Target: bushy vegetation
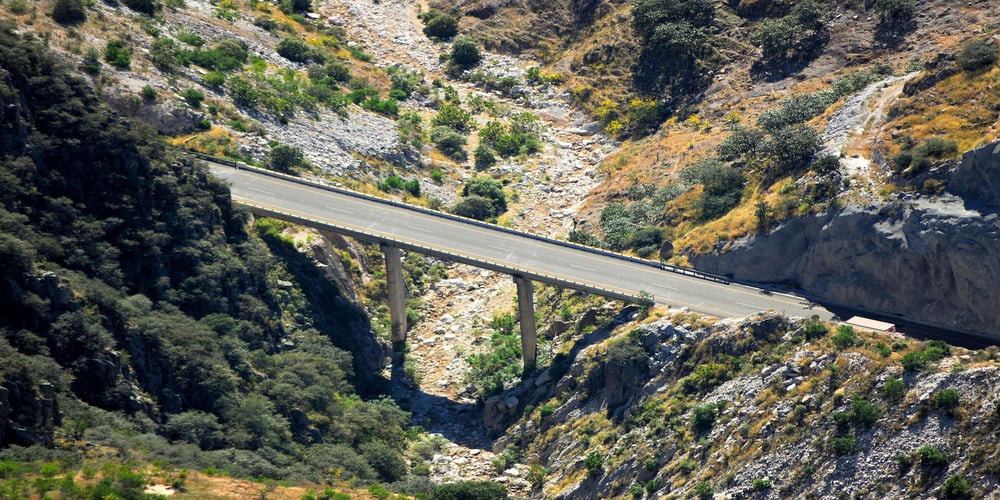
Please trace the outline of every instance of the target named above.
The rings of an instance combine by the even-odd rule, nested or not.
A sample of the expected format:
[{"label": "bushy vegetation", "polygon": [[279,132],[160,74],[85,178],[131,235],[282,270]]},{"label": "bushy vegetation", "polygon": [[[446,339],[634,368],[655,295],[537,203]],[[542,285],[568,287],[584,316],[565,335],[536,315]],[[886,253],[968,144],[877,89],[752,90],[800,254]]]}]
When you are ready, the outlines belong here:
[{"label": "bushy vegetation", "polygon": [[956,59],[960,67],[965,71],[971,73],[980,72],[985,70],[994,66],[998,57],[998,49],[996,43],[990,39],[975,39],[964,44]]},{"label": "bushy vegetation", "polygon": [[816,0],[804,0],[795,3],[790,14],[779,19],[766,19],[760,22],[751,33],[750,40],[762,50],[764,63],[773,67],[793,61],[808,59],[815,55],[826,41],[826,32],[822,21],[828,10],[825,4]]},{"label": "bushy vegetation", "polygon": [[473,354],[468,357],[470,368],[467,378],[475,387],[480,397],[485,398],[499,393],[504,389],[504,385],[520,377],[521,373],[521,348],[519,330],[517,330],[517,319],[515,315],[510,313],[504,313],[493,317],[491,324],[491,342],[489,350],[481,354]]},{"label": "bushy vegetation", "polygon": [[421,14],[420,17],[424,24],[423,33],[430,38],[445,39],[453,37],[458,33],[458,19],[454,16],[436,9],[431,9],[426,12]]},{"label": "bushy vegetation", "polygon": [[694,91],[700,84],[699,79],[706,60],[712,50],[709,41],[709,29],[716,19],[713,3],[706,0],[687,1],[677,0],[635,0],[632,15],[632,27],[640,39],[642,48],[635,74],[635,84],[641,91],[650,92],[670,87],[673,93],[680,95]]},{"label": "bushy vegetation", "polygon": [[494,220],[507,210],[506,195],[503,190],[503,186],[501,182],[488,177],[477,177],[470,180],[464,185],[462,193],[463,199],[454,206],[451,211],[455,214],[480,220]]},{"label": "bushy vegetation", "polygon": [[[393,481],[409,473],[402,456],[410,431],[409,414],[379,394],[378,369],[350,352],[372,339],[364,312],[338,298],[338,289],[282,235],[283,222],[259,218],[253,233],[246,230],[244,213],[233,204],[226,185],[189,160],[172,156],[152,130],[120,119],[104,108],[82,78],[73,76],[37,42],[24,40],[6,25],[0,31],[0,66],[19,68],[0,77],[0,97],[13,118],[0,124],[0,311],[0,384],[9,394],[12,423],[46,435],[38,393],[53,391],[63,419],[59,432],[110,449],[123,460],[171,463],[178,467],[224,471],[233,476],[330,482],[336,480]],[[108,472],[70,496],[135,498],[146,481],[131,469]]]},{"label": "bushy vegetation", "polygon": [[456,39],[449,54],[449,59],[451,64],[455,70],[460,71],[468,69],[478,65],[482,58],[481,50],[477,41],[473,38],[464,36]]},{"label": "bushy vegetation", "polygon": [[53,6],[52,16],[55,21],[61,24],[72,24],[82,22],[86,20],[86,11],[82,0],[56,0]]}]

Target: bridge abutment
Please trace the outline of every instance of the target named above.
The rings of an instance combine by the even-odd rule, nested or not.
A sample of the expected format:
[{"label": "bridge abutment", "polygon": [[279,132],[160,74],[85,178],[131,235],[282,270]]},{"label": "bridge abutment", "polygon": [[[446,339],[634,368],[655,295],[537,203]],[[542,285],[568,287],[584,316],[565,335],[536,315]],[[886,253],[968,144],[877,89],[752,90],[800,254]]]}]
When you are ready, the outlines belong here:
[{"label": "bridge abutment", "polygon": [[518,303],[523,365],[524,373],[532,373],[536,367],[537,334],[533,301],[533,284],[531,280],[519,275],[513,275],[517,288]]},{"label": "bridge abutment", "polygon": [[384,255],[385,262],[388,298],[391,326],[391,334],[392,348],[395,353],[404,352],[407,332],[407,323],[405,306],[406,300],[406,287],[402,272],[401,250],[397,247],[382,244],[381,249]]}]

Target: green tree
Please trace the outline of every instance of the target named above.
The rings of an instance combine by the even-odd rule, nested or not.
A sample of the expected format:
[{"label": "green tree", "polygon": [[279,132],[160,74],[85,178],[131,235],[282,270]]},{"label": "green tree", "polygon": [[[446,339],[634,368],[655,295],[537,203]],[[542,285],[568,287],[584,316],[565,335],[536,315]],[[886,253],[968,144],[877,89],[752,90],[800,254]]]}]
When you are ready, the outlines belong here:
[{"label": "green tree", "polygon": [[972,498],[972,484],[970,480],[955,473],[946,480],[940,492],[941,499],[968,499]]},{"label": "green tree", "polygon": [[180,94],[191,107],[197,109],[201,107],[201,105],[205,98],[205,95],[200,91],[192,87],[189,87],[181,92]]},{"label": "green tree", "polygon": [[466,182],[463,187],[462,196],[479,196],[490,200],[493,206],[493,211],[494,215],[499,215],[507,211],[506,196],[503,190],[503,185],[497,180],[487,177],[476,177]]},{"label": "green tree", "polygon": [[447,126],[438,126],[431,129],[431,140],[439,150],[447,156],[457,161],[462,161],[466,159],[467,155],[465,149],[466,141],[466,137],[462,134]]},{"label": "green tree", "polygon": [[123,68],[129,68],[131,63],[131,52],[127,47],[123,41],[114,39],[107,42],[104,52],[104,59],[110,64],[116,67]]},{"label": "green tree", "polygon": [[384,443],[376,441],[369,441],[371,442],[362,443],[359,448],[363,456],[376,472],[381,480],[388,483],[395,482],[405,477],[407,471],[407,467],[406,463],[400,455],[398,451]]},{"label": "green tree", "polygon": [[453,43],[449,58],[456,67],[461,70],[467,69],[478,65],[482,58],[481,50],[477,41],[470,37],[459,37]]},{"label": "green tree", "polygon": [[445,104],[439,110],[431,122],[436,126],[445,126],[459,132],[469,132],[473,126],[474,122],[471,113],[464,110],[458,105],[454,104]]},{"label": "green tree", "polygon": [[269,153],[268,164],[272,169],[283,172],[290,172],[295,168],[303,165],[305,161],[303,152],[300,148],[287,144],[279,143],[272,146]]},{"label": "green tree", "polygon": [[874,0],[873,8],[878,16],[880,25],[889,28],[898,27],[910,23],[916,11],[916,0]]},{"label": "green tree", "polygon": [[715,405],[710,404],[694,407],[692,411],[691,424],[693,429],[697,432],[704,432],[712,428],[716,419],[716,409]]},{"label": "green tree", "polygon": [[276,52],[281,56],[289,60],[296,62],[308,62],[312,57],[312,51],[306,43],[297,37],[286,37],[279,42],[276,46]]},{"label": "green tree", "polygon": [[996,63],[998,56],[998,49],[996,43],[990,39],[974,39],[965,44],[957,56],[957,61],[960,67],[965,71],[971,73],[975,73],[980,72],[992,67]]},{"label": "green tree", "polygon": [[458,33],[458,19],[453,16],[436,9],[432,9],[421,16],[425,25],[423,29],[424,34],[429,38],[446,39],[453,37]]},{"label": "green tree", "polygon": [[505,500],[509,497],[506,488],[501,484],[490,481],[461,481],[459,482],[442,484],[436,487],[431,495],[431,500]]},{"label": "green tree", "polygon": [[154,0],[123,0],[123,2],[126,6],[135,11],[149,15],[153,15],[160,7],[159,3]]},{"label": "green tree", "polygon": [[82,0],[56,0],[53,6],[52,17],[55,21],[61,24],[75,24],[86,20],[86,12]]},{"label": "green tree", "polygon": [[492,201],[486,198],[479,196],[468,196],[461,200],[452,207],[451,212],[461,216],[479,220],[486,220],[495,217],[494,207]]},{"label": "green tree", "polygon": [[177,47],[173,40],[168,38],[159,38],[152,43],[150,50],[150,57],[153,64],[158,68],[164,71],[170,71],[177,62]]}]

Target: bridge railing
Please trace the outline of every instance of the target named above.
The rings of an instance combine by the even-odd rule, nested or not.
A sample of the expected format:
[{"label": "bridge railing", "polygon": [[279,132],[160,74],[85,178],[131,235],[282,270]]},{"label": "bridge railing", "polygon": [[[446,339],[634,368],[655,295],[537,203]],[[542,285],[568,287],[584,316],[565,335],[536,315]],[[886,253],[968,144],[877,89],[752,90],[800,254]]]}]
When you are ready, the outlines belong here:
[{"label": "bridge railing", "polygon": [[535,271],[471,256],[433,248],[418,244],[390,238],[361,229],[337,225],[253,203],[239,201],[258,215],[277,218],[304,225],[332,231],[358,239],[375,243],[382,243],[398,247],[402,249],[475,266],[511,275],[519,275],[537,281],[560,287],[578,290],[628,302],[647,305],[651,305],[651,298],[640,295],[635,295],[623,290],[614,290]]},{"label": "bridge railing", "polygon": [[671,272],[728,285],[732,282],[728,277],[687,267],[666,263],[659,260],[643,259],[603,249],[517,230],[499,225],[461,216],[354,191],[345,188],[318,183],[294,176],[249,165],[245,163],[178,148],[179,152],[197,157],[203,160],[247,170],[257,173],[357,198],[407,209],[523,237],[619,259],[657,268]]}]

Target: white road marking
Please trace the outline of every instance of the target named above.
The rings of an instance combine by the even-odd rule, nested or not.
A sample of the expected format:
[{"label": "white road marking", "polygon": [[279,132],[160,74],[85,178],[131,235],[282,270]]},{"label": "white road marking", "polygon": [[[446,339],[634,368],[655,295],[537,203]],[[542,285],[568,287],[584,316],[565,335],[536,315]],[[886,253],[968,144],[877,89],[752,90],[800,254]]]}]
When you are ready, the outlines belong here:
[{"label": "white road marking", "polygon": [[354,215],[354,212],[350,211],[340,208],[330,206],[326,206],[327,209],[346,214],[350,215]]},{"label": "white road marking", "polygon": [[596,270],[595,269],[590,268],[573,264],[570,264],[570,268],[571,267],[587,271],[593,272]]},{"label": "white road marking", "polygon": [[760,306],[756,305],[747,304],[742,302],[735,301],[732,303],[753,309],[760,309]]},{"label": "white road marking", "polygon": [[429,229],[408,225],[407,228],[417,231],[425,233],[432,234],[435,232]]},{"label": "white road marking", "polygon": [[251,187],[247,187],[246,190],[262,193],[268,195],[273,196],[276,194],[275,193],[268,191],[256,188]]}]

